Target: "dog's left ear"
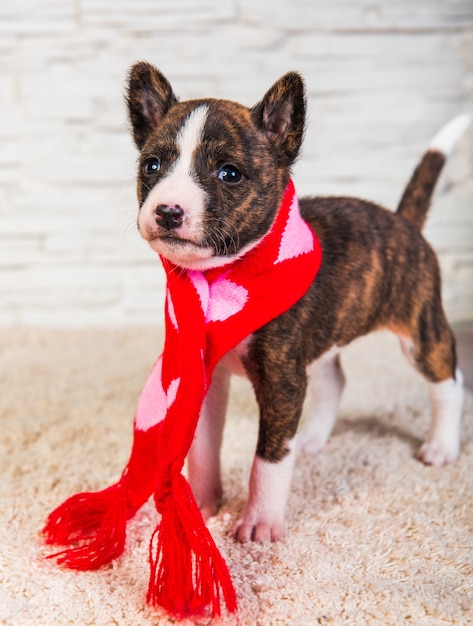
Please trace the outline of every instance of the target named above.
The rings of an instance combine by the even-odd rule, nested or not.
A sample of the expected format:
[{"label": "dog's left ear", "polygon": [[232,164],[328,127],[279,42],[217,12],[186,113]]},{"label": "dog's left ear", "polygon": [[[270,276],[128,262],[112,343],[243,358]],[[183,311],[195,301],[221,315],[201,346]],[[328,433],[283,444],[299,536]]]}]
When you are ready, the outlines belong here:
[{"label": "dog's left ear", "polygon": [[163,118],[172,106],[178,102],[169,82],[159,70],[147,62],[138,62],[131,67],[128,78],[128,87],[126,97],[133,134],[136,145],[141,150],[148,137],[160,123]]},{"label": "dog's left ear", "polygon": [[282,165],[288,166],[292,164],[297,156],[303,139],[306,107],[305,86],[301,75],[296,72],[289,72],[282,77],[271,87],[262,100],[251,109],[251,114],[254,122],[268,138],[278,151]]}]

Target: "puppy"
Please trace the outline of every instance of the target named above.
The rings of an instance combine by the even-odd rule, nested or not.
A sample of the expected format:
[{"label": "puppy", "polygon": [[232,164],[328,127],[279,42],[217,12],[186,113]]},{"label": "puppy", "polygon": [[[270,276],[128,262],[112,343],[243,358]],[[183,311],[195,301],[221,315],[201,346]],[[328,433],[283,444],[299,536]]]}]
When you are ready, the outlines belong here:
[{"label": "puppy", "polygon": [[[441,130],[420,162],[395,213],[367,201],[348,197],[313,197],[300,199],[300,212],[319,237],[323,252],[322,266],[311,288],[292,308],[253,333],[222,360],[215,370],[188,458],[189,482],[205,518],[215,513],[222,494],[219,455],[231,373],[245,374],[254,386],[260,413],[258,444],[251,472],[248,501],[232,533],[238,541],[274,541],[283,538],[285,511],[297,448],[316,453],[326,443],[335,421],[344,380],[339,358],[340,349],[357,337],[384,327],[398,335],[403,352],[428,382],[432,404],[432,426],[417,456],[426,464],[441,466],[457,458],[463,398],[462,375],[457,368],[454,336],[442,309],[439,267],[434,252],[422,236],[421,230],[435,185],[447,155],[470,121],[462,115]],[[253,109],[227,100],[205,99],[179,102],[166,78],[149,63],[136,63],[129,73],[127,101],[134,140],[140,152],[137,181],[139,207],[138,230],[153,250],[182,268],[202,271],[221,266],[244,255],[262,239],[272,225],[303,139],[306,105],[304,84],[298,73],[288,73],[275,83]],[[313,403],[305,430],[297,432],[307,385],[312,387]]]}]

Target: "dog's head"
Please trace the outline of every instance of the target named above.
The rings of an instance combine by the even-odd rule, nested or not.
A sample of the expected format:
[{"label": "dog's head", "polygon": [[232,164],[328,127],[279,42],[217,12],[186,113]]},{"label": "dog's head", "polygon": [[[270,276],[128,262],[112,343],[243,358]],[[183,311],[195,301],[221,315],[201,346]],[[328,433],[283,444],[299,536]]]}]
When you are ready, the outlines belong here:
[{"label": "dog's head", "polygon": [[166,78],[151,64],[140,62],[131,67],[128,84],[127,101],[134,139],[140,153],[137,186],[139,204],[138,229],[154,250],[178,266],[203,270],[223,265],[241,256],[260,241],[272,226],[290,175],[290,169],[298,154],[302,142],[305,118],[305,97],[303,81],[297,73],[288,73],[275,83],[260,102],[251,109],[232,101],[207,99],[179,102]]}]

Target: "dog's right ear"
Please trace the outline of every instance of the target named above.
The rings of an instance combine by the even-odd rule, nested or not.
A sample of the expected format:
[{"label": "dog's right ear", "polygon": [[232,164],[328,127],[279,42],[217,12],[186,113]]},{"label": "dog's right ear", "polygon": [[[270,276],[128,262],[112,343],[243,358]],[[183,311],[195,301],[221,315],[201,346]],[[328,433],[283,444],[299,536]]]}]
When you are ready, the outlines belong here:
[{"label": "dog's right ear", "polygon": [[149,136],[158,125],[172,106],[178,102],[170,84],[163,74],[152,65],[146,62],[138,62],[131,67],[128,78],[128,84],[126,99],[135,143],[140,151]]}]

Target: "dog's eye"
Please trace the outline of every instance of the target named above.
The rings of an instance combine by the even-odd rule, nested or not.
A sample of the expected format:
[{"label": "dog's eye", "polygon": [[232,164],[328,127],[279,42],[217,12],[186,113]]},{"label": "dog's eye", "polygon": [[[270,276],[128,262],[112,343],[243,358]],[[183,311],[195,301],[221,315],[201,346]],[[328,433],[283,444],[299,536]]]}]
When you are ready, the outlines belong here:
[{"label": "dog's eye", "polygon": [[218,178],[222,181],[226,183],[234,184],[239,183],[242,179],[242,175],[240,171],[234,166],[230,165],[226,165],[220,169],[218,173]]},{"label": "dog's eye", "polygon": [[153,175],[158,173],[161,167],[161,163],[158,159],[153,157],[146,160],[143,166],[143,172],[148,175]]}]

